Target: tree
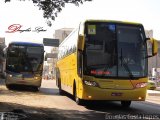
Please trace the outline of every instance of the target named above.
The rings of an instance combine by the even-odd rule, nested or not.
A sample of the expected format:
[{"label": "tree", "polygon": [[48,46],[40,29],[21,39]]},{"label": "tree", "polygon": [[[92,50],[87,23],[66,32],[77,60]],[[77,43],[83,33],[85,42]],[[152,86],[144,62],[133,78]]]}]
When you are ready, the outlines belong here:
[{"label": "tree", "polygon": [[[55,17],[57,17],[57,14],[62,11],[62,8],[65,7],[66,2],[67,3],[71,3],[77,5],[75,6],[80,6],[78,5],[82,4],[87,1],[93,1],[91,0],[32,0],[33,4],[34,4],[39,7],[40,10],[43,10],[43,17],[47,19],[48,21],[47,25],[48,24],[50,26],[52,25],[50,20],[55,20]],[[11,2],[11,0],[5,0],[5,4],[7,2]],[[18,0],[21,1],[26,1],[24,0]]]}]

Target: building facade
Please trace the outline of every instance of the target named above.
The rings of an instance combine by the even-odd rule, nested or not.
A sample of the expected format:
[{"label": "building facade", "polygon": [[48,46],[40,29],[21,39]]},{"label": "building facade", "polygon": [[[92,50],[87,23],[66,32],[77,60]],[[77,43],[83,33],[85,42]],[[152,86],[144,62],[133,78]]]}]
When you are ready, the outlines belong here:
[{"label": "building facade", "polygon": [[55,31],[55,39],[59,39],[59,43],[60,43],[72,32],[73,28],[64,28],[56,30]]},{"label": "building facade", "polygon": [[5,66],[5,62],[3,50],[6,46],[5,43],[5,38],[4,37],[0,37],[0,76],[3,77],[4,76]]}]

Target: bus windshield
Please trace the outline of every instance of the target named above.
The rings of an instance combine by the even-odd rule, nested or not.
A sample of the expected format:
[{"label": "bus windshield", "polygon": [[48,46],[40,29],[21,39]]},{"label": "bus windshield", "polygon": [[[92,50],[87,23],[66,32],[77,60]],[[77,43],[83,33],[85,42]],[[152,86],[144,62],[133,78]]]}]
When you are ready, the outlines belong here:
[{"label": "bus windshield", "polygon": [[96,22],[89,22],[85,24],[85,47],[84,68],[84,74],[90,75],[98,77],[132,77],[146,77],[147,75],[147,58],[146,60],[147,52],[147,48],[146,46],[144,30],[142,25],[121,24],[116,23]]},{"label": "bus windshield", "polygon": [[24,72],[36,72],[40,70],[40,66],[43,62],[43,47],[36,47],[28,46],[16,45],[13,45],[9,46],[7,54],[7,70],[11,72],[19,72],[17,73]]}]

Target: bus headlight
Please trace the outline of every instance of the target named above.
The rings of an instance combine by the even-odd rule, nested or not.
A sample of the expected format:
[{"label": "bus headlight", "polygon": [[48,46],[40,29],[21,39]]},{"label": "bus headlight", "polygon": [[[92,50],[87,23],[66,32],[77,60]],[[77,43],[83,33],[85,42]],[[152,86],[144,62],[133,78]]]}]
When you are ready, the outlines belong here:
[{"label": "bus headlight", "polygon": [[34,77],[34,79],[38,80],[40,78],[38,77]]},{"label": "bus headlight", "polygon": [[10,73],[9,77],[13,77]]},{"label": "bus headlight", "polygon": [[90,86],[98,87],[98,83],[94,81],[84,80],[84,84]]},{"label": "bus headlight", "polygon": [[142,83],[137,83],[135,87],[138,88],[142,88],[147,86],[147,83],[145,82],[140,82]]}]

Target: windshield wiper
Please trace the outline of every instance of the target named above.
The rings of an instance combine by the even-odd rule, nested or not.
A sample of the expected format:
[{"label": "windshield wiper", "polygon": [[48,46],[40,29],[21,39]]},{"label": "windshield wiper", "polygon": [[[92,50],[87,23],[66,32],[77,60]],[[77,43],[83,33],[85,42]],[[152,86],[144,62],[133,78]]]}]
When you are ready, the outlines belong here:
[{"label": "windshield wiper", "polygon": [[133,75],[131,71],[128,66],[128,65],[123,56],[123,52],[121,47],[121,57],[120,55],[121,62],[121,66],[123,66],[128,73],[129,76],[132,80],[134,76]]}]

